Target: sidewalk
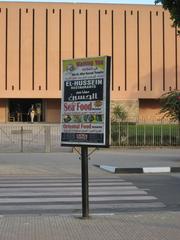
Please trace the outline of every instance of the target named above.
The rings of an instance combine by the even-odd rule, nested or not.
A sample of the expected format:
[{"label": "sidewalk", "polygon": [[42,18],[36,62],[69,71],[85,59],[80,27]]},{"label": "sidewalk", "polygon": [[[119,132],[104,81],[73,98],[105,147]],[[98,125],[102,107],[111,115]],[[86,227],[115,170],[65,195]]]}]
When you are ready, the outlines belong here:
[{"label": "sidewalk", "polygon": [[75,240],[158,240],[162,239],[165,240],[179,240],[180,232],[180,213],[167,212],[165,213],[154,213],[132,214],[124,214],[113,216],[93,216],[87,220],[83,220],[75,216],[5,216],[0,218],[0,239],[3,240]]}]

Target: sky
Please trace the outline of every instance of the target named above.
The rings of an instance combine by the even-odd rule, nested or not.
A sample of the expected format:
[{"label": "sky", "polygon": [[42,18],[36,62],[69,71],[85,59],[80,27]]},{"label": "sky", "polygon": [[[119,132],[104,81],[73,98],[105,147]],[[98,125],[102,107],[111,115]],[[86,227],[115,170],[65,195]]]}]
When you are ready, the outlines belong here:
[{"label": "sky", "polygon": [[20,2],[65,2],[80,3],[78,2],[87,3],[114,3],[118,4],[116,3],[127,4],[153,4],[154,6],[154,1],[156,0],[54,0],[50,1],[46,0],[2,0],[2,2],[7,2],[5,1],[10,2],[8,1],[13,2],[11,1]]}]

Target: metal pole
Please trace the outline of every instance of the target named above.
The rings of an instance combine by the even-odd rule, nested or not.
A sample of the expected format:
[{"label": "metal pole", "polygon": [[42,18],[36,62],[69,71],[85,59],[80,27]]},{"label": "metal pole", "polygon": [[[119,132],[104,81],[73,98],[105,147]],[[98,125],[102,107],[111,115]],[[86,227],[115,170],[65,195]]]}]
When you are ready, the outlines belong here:
[{"label": "metal pole", "polygon": [[47,153],[51,152],[51,130],[50,126],[45,126],[45,152]]},{"label": "metal pole", "polygon": [[163,135],[162,122],[161,125],[161,145],[163,145]]},{"label": "metal pole", "polygon": [[121,143],[121,134],[120,121],[119,123],[119,132],[118,136],[119,140],[118,138],[119,144],[120,147]]},{"label": "metal pole", "polygon": [[155,139],[154,128],[154,124],[153,126],[153,147],[155,144]]},{"label": "metal pole", "polygon": [[21,152],[23,152],[23,126],[21,126]]},{"label": "metal pole", "polygon": [[144,125],[144,147],[146,144],[146,131],[145,122]]},{"label": "metal pole", "polygon": [[82,146],[81,149],[81,166],[82,184],[82,217],[84,218],[88,218],[89,216],[89,192],[88,175],[88,147],[84,146]]},{"label": "metal pole", "polygon": [[169,144],[172,145],[171,138],[171,123],[169,126]]}]

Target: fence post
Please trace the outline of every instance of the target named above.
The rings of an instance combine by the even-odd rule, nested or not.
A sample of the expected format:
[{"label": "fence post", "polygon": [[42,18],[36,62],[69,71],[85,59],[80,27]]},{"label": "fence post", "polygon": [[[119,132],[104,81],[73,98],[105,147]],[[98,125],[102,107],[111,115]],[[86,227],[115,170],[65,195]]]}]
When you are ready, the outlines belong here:
[{"label": "fence post", "polygon": [[144,123],[144,147],[146,144],[146,128]]},{"label": "fence post", "polygon": [[129,145],[129,123],[127,123],[127,145]]},{"label": "fence post", "polygon": [[162,122],[161,124],[161,145],[163,145],[163,135],[162,126]]},{"label": "fence post", "polygon": [[47,153],[51,152],[51,131],[49,130],[51,130],[50,126],[45,126],[45,152]]},{"label": "fence post", "polygon": [[180,144],[180,130],[179,126],[180,127],[178,122],[178,141],[176,141],[176,145],[179,146]]},{"label": "fence post", "polygon": [[20,133],[21,137],[21,152],[23,152],[23,126],[21,126],[21,135]]},{"label": "fence post", "polygon": [[118,137],[119,137],[118,141],[119,143],[119,147],[121,144],[121,123],[119,121],[119,132]]},{"label": "fence post", "polygon": [[172,145],[171,138],[171,123],[169,126],[169,144]]}]

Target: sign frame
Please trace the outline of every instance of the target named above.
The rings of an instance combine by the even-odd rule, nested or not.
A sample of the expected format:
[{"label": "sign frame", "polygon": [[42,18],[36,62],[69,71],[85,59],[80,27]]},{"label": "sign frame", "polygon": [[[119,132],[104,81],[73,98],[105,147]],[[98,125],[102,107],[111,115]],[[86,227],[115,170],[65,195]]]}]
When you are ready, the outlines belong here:
[{"label": "sign frame", "polygon": [[[111,57],[107,56],[100,56],[96,57],[82,58],[75,59],[63,60],[62,94],[61,105],[61,146],[77,146],[102,147],[109,147],[109,139],[110,98],[110,71]],[[93,115],[90,113],[94,113],[94,117],[100,119],[100,123],[94,123],[90,122],[86,123],[82,123],[81,121],[75,123],[71,123],[71,120],[76,117],[81,118],[86,118]],[[78,129],[78,128],[89,127],[94,128],[99,128],[101,132],[97,133],[93,132],[93,129],[87,130]],[[72,129],[72,128],[77,126],[77,130]],[[102,105],[97,107],[98,103]],[[68,118],[71,119],[69,122]]]}]

